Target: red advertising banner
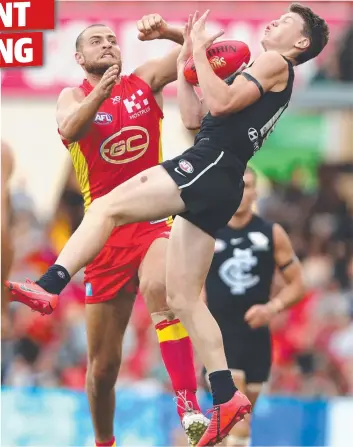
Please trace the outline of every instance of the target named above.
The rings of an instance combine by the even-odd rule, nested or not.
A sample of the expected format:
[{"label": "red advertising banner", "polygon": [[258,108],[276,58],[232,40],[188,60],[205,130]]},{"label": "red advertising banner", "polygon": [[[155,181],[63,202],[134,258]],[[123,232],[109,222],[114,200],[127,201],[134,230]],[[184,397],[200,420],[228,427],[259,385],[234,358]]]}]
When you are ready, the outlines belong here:
[{"label": "red advertising banner", "polygon": [[0,31],[10,31],[39,30],[54,29],[55,15],[55,5],[54,0],[18,0],[14,1],[6,0],[0,0]]},{"label": "red advertising banner", "polygon": [[15,1],[5,0],[0,0],[0,33],[0,68],[27,67],[41,66],[43,61],[43,37],[42,33],[34,33],[33,31],[37,30],[54,29],[55,21],[55,5],[54,0],[35,0],[27,1],[19,0]]},{"label": "red advertising banner", "polygon": [[0,43],[0,67],[4,67],[8,68],[13,67],[18,67],[29,66],[27,67],[41,66],[43,59],[43,34],[39,32],[28,32],[26,33],[5,33],[1,34]]},{"label": "red advertising banner", "polygon": [[[279,17],[285,12],[288,6],[288,2],[161,2],[72,2],[58,2],[56,30],[44,33],[44,67],[36,68],[6,70],[2,72],[2,95],[23,97],[28,96],[57,96],[62,88],[79,84],[84,76],[82,71],[75,61],[75,41],[79,33],[87,26],[94,23],[105,23],[116,32],[122,55],[124,73],[128,73],[148,60],[162,56],[172,49],[175,44],[161,40],[149,42],[142,42],[137,39],[136,21],[144,14],[158,12],[170,23],[177,26],[183,26],[189,13],[197,9],[203,12],[206,8],[211,10],[208,27],[211,32],[225,29],[224,39],[233,38],[244,41],[249,45],[254,59],[261,50],[259,41],[265,27],[268,22]],[[352,5],[347,2],[311,2],[313,8],[327,20],[331,29],[331,41],[321,58],[298,68],[297,83],[304,83],[309,80],[319,64],[323,62],[335,48],[336,43],[350,22],[352,15]],[[166,88],[165,94],[175,95],[175,83]]]}]

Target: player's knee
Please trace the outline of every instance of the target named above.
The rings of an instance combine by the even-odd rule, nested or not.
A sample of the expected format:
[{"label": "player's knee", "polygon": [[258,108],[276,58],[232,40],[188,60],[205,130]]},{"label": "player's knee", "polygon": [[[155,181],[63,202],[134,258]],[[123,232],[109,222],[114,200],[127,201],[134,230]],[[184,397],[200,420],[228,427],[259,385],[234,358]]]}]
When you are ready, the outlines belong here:
[{"label": "player's knee", "polygon": [[126,213],[119,209],[119,206],[116,201],[113,195],[111,193],[96,199],[95,199],[87,209],[87,214],[96,218],[106,221],[110,221],[112,225],[116,226],[120,226],[126,224],[128,219]]},{"label": "player's knee", "polygon": [[87,210],[87,214],[94,217],[101,219],[103,218],[104,220],[113,219],[112,210],[109,197],[107,195],[96,199],[91,203]]},{"label": "player's knee", "polygon": [[109,208],[109,201],[106,196],[104,196],[94,200],[90,205],[87,210],[87,214],[91,215],[92,216],[97,216],[107,218],[109,218],[109,213],[110,215]]},{"label": "player's knee", "polygon": [[178,294],[170,293],[169,293],[167,297],[167,304],[170,310],[177,316],[186,311],[191,307],[192,301],[189,301],[187,296],[183,294],[177,293]]},{"label": "player's knee", "polygon": [[88,363],[87,376],[87,382],[89,382],[89,388],[96,394],[107,392],[114,388],[118,375],[118,373],[120,368],[121,360],[122,359],[118,358],[113,361],[111,360],[105,362],[98,359],[94,359]]},{"label": "player's knee", "polygon": [[161,281],[156,280],[149,278],[142,278],[140,284],[139,289],[141,294],[144,298],[148,309],[149,309],[150,313],[166,311],[168,309],[166,301],[166,290],[165,283]]}]

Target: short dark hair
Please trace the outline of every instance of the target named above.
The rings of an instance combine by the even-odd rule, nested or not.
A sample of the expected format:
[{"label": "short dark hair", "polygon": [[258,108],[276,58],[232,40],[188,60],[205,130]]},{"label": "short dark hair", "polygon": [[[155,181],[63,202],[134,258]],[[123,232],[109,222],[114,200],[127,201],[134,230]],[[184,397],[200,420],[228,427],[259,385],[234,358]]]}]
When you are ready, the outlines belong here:
[{"label": "short dark hair", "polygon": [[329,29],[327,23],[321,18],[313,12],[310,8],[294,2],[290,7],[289,11],[300,15],[304,22],[303,32],[304,36],[310,40],[310,44],[308,48],[296,57],[297,64],[301,64],[310,60],[317,56],[323,49],[326,45],[329,39]]},{"label": "short dark hair", "polygon": [[96,23],[98,24],[94,24],[90,25],[83,30],[78,36],[75,43],[76,51],[80,51],[81,46],[82,42],[82,39],[85,32],[89,29],[95,27],[107,27],[107,25],[103,24],[102,24]]}]

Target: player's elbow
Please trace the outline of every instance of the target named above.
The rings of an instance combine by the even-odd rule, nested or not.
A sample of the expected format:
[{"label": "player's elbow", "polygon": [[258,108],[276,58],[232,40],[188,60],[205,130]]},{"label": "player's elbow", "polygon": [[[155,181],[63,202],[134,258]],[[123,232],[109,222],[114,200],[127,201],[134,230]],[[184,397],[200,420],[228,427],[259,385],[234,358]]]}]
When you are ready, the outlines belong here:
[{"label": "player's elbow", "polygon": [[202,122],[194,120],[190,120],[188,121],[184,121],[184,126],[185,126],[187,130],[198,130],[200,127]]},{"label": "player's elbow", "polygon": [[305,295],[307,291],[307,289],[303,278],[299,282],[298,286],[299,290],[299,300],[301,300]]},{"label": "player's elbow", "polygon": [[240,101],[236,101],[232,100],[233,101],[225,100],[227,101],[223,101],[215,102],[212,106],[211,104],[210,111],[211,115],[217,117],[227,115],[232,113],[236,113],[244,108],[244,106]]},{"label": "player's elbow", "polygon": [[189,130],[197,130],[200,128],[201,124],[201,119],[197,114],[193,114],[189,116],[182,116],[182,120],[185,127]]},{"label": "player's elbow", "polygon": [[62,126],[60,128],[59,126],[59,131],[61,138],[67,141],[75,141],[75,135],[66,128],[67,127]]},{"label": "player's elbow", "polygon": [[214,103],[210,105],[210,111],[211,115],[216,117],[226,115],[230,113],[230,106],[228,101],[215,101]]},{"label": "player's elbow", "polygon": [[297,300],[299,301],[304,298],[305,294],[306,294],[307,290],[305,283],[304,277],[302,272],[300,272],[295,279],[295,286],[297,293]]},{"label": "player's elbow", "polygon": [[68,120],[64,120],[59,126],[59,132],[62,138],[70,142],[78,141],[83,136],[83,132],[79,130],[77,130],[75,126]]}]

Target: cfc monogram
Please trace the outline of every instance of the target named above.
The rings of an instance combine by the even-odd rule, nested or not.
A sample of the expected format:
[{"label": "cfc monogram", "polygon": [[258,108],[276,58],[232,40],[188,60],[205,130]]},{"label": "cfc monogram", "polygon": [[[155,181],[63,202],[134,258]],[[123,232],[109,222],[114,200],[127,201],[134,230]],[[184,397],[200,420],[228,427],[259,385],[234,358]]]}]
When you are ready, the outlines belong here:
[{"label": "cfc monogram", "polygon": [[108,138],[101,144],[100,153],[103,159],[109,163],[118,164],[122,164],[131,162],[141,157],[147,151],[149,144],[149,139],[150,139],[148,131],[144,128],[139,126],[128,126]]}]

